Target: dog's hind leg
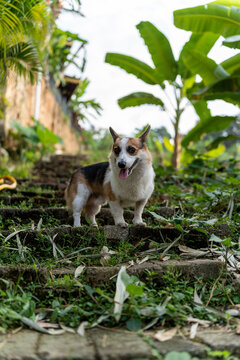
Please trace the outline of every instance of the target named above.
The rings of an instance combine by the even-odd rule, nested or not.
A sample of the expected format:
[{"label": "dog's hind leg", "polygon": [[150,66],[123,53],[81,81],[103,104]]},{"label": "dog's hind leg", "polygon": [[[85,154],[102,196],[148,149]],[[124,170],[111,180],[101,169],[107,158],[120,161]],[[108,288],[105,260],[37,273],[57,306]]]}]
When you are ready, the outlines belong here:
[{"label": "dog's hind leg", "polygon": [[98,204],[91,205],[92,206],[87,205],[84,210],[84,214],[85,218],[89,219],[93,226],[94,226],[98,227],[95,216],[98,214],[101,208],[102,207]]},{"label": "dog's hind leg", "polygon": [[90,191],[86,185],[84,184],[78,184],[77,187],[77,193],[72,203],[73,214],[74,224],[75,227],[80,227],[81,225],[81,214],[83,209],[87,203],[88,199],[90,195]]}]

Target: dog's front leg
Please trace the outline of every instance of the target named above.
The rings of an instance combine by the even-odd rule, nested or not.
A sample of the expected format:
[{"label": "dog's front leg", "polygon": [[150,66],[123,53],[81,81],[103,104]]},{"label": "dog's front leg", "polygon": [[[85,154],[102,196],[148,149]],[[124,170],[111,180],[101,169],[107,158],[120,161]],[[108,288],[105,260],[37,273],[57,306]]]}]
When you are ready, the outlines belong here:
[{"label": "dog's front leg", "polygon": [[146,226],[146,224],[147,223],[143,222],[142,217],[143,210],[146,204],[147,200],[144,199],[144,200],[137,201],[135,205],[134,217],[133,222],[134,225],[142,226]]},{"label": "dog's front leg", "polygon": [[109,204],[113,218],[114,218],[115,225],[118,225],[122,227],[127,227],[128,225],[125,221],[123,215],[123,209],[120,205],[118,201],[110,201]]}]

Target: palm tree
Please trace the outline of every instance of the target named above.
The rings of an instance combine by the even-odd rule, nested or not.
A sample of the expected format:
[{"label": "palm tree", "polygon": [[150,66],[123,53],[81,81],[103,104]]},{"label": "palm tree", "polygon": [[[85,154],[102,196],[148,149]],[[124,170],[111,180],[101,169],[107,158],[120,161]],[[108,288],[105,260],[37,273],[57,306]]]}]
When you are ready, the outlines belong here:
[{"label": "palm tree", "polygon": [[29,76],[31,81],[33,82],[37,71],[41,70],[40,51],[40,46],[46,35],[49,21],[49,16],[45,2],[42,0],[14,0],[10,2],[6,0],[0,0],[0,84],[3,88],[9,71],[14,70],[20,75]]}]

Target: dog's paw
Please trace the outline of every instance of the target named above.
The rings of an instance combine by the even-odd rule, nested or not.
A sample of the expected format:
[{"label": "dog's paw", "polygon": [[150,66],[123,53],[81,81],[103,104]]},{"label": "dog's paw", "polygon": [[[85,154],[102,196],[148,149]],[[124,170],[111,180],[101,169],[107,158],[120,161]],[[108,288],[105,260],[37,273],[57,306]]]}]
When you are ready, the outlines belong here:
[{"label": "dog's paw", "polygon": [[133,220],[133,224],[136,226],[142,227],[146,227],[148,225],[144,222],[134,222]]},{"label": "dog's paw", "polygon": [[128,226],[129,225],[125,222],[121,222],[119,223],[118,223],[115,225],[119,226],[123,228],[127,228]]}]

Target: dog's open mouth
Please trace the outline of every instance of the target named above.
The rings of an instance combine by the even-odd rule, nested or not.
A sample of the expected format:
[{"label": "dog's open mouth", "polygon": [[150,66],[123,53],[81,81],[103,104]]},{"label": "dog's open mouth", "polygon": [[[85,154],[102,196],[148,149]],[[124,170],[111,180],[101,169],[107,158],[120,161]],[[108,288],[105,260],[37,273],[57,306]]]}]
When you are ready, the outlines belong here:
[{"label": "dog's open mouth", "polygon": [[125,168],[120,170],[119,175],[120,178],[122,179],[126,179],[131,173],[134,167],[137,163],[139,159],[137,158],[134,162],[130,168]]}]

